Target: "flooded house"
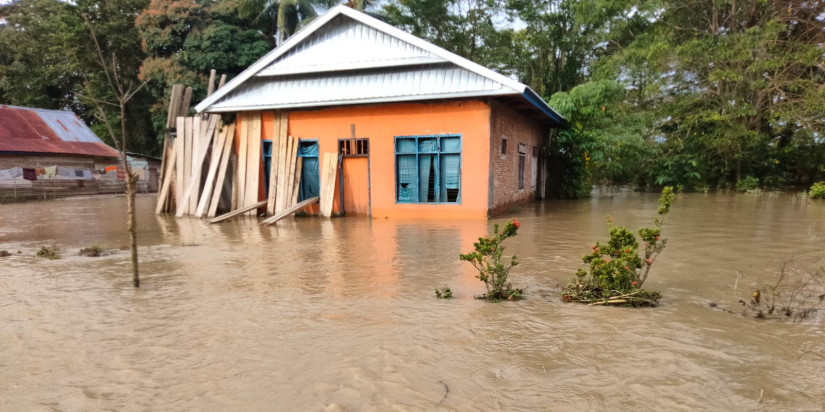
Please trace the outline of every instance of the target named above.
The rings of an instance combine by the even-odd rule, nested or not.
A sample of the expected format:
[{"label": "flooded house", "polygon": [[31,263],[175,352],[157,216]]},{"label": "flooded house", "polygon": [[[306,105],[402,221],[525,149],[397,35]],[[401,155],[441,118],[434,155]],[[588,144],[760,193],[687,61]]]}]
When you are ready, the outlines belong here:
[{"label": "flooded house", "polygon": [[[299,174],[298,200],[322,196],[325,166],[321,153],[334,154],[338,166],[331,185],[333,214],[394,218],[483,219],[541,196],[546,169],[539,149],[548,141],[550,128],[564,127],[566,120],[527,86],[362,13],[340,5],[317,19],[196,106],[197,113],[221,114],[225,121],[234,123],[234,147],[261,178],[252,184],[258,189],[253,201],[267,200],[273,155],[277,158],[279,133],[295,137],[298,147],[294,152],[303,165]],[[308,210],[318,212],[318,204]]]},{"label": "flooded house", "polygon": [[[78,117],[71,111],[50,110],[0,105],[0,198],[22,199],[33,198],[51,198],[67,196],[121,193],[125,192],[125,173],[122,169],[119,152],[106,144]],[[153,174],[147,160],[142,181],[144,192],[157,185],[157,162],[152,161]],[[154,185],[149,180],[154,175]]]}]

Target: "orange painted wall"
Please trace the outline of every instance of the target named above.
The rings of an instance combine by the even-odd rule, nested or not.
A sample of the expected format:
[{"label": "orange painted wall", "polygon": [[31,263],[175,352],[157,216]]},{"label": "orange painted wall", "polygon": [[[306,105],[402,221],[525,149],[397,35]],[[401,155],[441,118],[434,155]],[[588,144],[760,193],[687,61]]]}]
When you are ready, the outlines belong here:
[{"label": "orange painted wall", "polygon": [[[304,139],[318,139],[321,153],[337,151],[338,138],[351,138],[351,125],[355,124],[355,137],[370,139],[371,204],[373,218],[486,219],[488,210],[488,196],[490,151],[490,106],[484,102],[473,100],[432,103],[405,103],[370,106],[355,106],[316,110],[294,111],[289,112],[289,134]],[[461,204],[396,204],[395,193],[395,161],[394,136],[457,134],[462,136]],[[264,116],[264,134],[271,133],[274,116]],[[338,212],[339,187],[336,182],[334,212]]]}]

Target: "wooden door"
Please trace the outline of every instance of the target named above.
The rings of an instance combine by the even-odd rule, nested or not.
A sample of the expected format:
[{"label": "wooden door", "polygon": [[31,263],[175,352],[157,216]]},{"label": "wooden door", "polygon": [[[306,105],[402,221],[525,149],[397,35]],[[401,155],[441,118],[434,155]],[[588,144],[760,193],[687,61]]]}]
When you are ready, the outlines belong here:
[{"label": "wooden door", "polygon": [[370,216],[369,158],[365,156],[358,157],[344,157],[342,166],[343,170],[343,177],[344,211],[346,216]]}]

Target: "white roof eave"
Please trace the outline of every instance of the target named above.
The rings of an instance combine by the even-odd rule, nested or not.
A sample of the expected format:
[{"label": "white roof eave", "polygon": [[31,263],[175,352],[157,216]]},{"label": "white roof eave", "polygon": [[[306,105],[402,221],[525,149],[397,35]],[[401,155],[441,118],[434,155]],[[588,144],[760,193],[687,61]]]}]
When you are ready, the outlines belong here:
[{"label": "white roof eave", "polygon": [[500,91],[484,91],[460,93],[405,96],[358,99],[335,100],[325,101],[315,101],[303,103],[275,104],[241,105],[209,108],[208,113],[221,113],[247,111],[271,110],[301,108],[373,104],[431,100],[445,100],[467,98],[491,96],[518,95],[512,91],[508,90],[502,90]]}]

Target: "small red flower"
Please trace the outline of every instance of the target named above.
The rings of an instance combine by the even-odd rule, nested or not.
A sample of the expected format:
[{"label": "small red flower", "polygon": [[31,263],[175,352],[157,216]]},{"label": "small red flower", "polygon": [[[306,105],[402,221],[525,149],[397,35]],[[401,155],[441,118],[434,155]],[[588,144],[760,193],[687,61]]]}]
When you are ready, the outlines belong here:
[{"label": "small red flower", "polygon": [[608,258],[606,258],[605,261],[605,263],[610,263],[611,260]]},{"label": "small red flower", "polygon": [[624,270],[629,270],[629,267],[627,266],[623,267],[626,269]]},{"label": "small red flower", "polygon": [[520,224],[517,219],[513,219],[513,223],[514,225],[517,229],[520,228]]},{"label": "small red flower", "polygon": [[638,282],[634,281],[631,283],[633,286],[637,286],[637,283]]},{"label": "small red flower", "polygon": [[648,265],[651,265],[653,262],[653,260],[651,259],[647,259],[646,261]]},{"label": "small red flower", "polygon": [[594,247],[594,252],[598,253],[599,252],[599,248],[597,246],[595,249]]},{"label": "small red flower", "polygon": [[629,248],[624,251],[629,254],[630,253],[630,249]]},{"label": "small red flower", "polygon": [[660,240],[660,236],[658,234],[655,238],[657,241]]}]

